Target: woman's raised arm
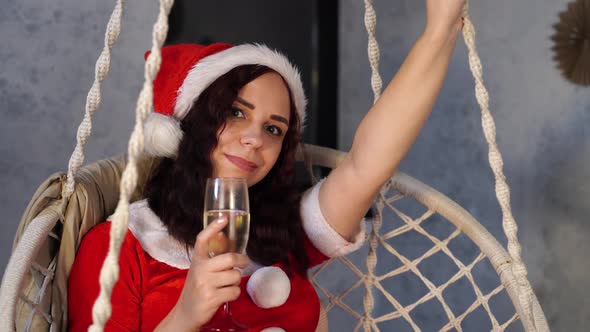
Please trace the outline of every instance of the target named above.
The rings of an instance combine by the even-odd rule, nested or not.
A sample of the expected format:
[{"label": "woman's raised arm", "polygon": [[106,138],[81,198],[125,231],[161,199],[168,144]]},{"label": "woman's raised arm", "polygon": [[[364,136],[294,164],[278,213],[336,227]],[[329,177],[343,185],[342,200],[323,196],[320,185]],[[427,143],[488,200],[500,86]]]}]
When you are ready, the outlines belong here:
[{"label": "woman's raised arm", "polygon": [[427,24],[424,32],[414,45],[399,70],[378,100],[369,111],[360,124],[356,132],[351,150],[341,164],[332,171],[321,187],[319,195],[320,205],[323,214],[332,227],[344,238],[351,239],[358,231],[360,221],[370,207],[383,183],[389,179],[418,136],[430,113],[441,88],[458,35],[462,27],[461,15],[465,0],[427,0]]}]

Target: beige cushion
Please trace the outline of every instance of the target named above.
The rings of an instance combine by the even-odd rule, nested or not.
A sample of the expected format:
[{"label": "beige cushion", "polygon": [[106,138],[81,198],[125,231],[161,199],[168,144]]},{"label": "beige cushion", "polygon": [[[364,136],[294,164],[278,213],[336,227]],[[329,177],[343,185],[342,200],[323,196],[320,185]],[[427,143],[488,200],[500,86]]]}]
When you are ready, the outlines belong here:
[{"label": "beige cushion", "polygon": [[[67,318],[67,280],[78,247],[85,233],[96,224],[103,221],[113,213],[119,198],[119,183],[125,163],[125,156],[118,156],[113,158],[96,162],[80,169],[76,177],[75,191],[65,205],[61,197],[61,192],[66,176],[62,173],[53,174],[38,188],[24,213],[18,228],[13,247],[18,243],[26,228],[36,217],[53,209],[65,217],[56,225],[54,232],[59,236],[60,240],[49,237],[39,251],[36,262],[41,268],[48,268],[53,258],[57,256],[57,264],[53,281],[38,309],[46,313],[50,313],[53,318],[52,330],[57,331],[65,331]],[[36,270],[32,269],[31,273],[24,279],[22,291],[31,301],[35,301],[36,296],[42,286],[44,276]],[[146,178],[156,164],[158,160],[145,158],[139,165],[139,178],[138,185],[131,201],[142,198],[139,193],[143,192]],[[20,300],[16,308],[16,324],[17,331],[23,330],[29,318],[31,311],[30,305]],[[36,315],[31,326],[31,331],[49,331],[49,323],[40,315]]]}]

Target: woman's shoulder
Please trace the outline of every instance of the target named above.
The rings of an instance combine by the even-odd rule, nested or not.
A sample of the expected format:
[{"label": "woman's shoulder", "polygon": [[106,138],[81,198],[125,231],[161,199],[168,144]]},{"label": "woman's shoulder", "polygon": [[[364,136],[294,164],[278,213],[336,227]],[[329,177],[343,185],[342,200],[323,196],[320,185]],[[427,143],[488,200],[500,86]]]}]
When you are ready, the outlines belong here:
[{"label": "woman's shoulder", "polygon": [[[77,254],[94,255],[105,255],[108,251],[111,234],[110,233],[112,224],[112,220],[107,220],[92,227],[84,236],[80,244]],[[137,246],[137,240],[127,228],[123,243],[121,248],[121,252],[132,250]]]},{"label": "woman's shoulder", "polygon": [[[110,232],[113,221],[114,215],[110,215],[105,222],[101,222],[92,227],[84,236],[81,243],[91,243],[89,244],[99,245],[106,242],[108,244],[110,237]],[[141,200],[131,203],[129,206],[129,210],[128,227],[125,235],[124,244],[134,244],[138,242],[132,231],[132,227],[136,222],[138,211],[143,211],[147,205],[147,200]]]},{"label": "woman's shoulder", "polygon": [[112,222],[110,220],[106,220],[108,221],[101,222],[92,227],[85,235],[83,239],[83,241],[93,241],[111,237],[110,236],[110,231]]},{"label": "woman's shoulder", "polygon": [[80,246],[80,250],[86,247],[102,247],[106,241],[107,244],[110,238],[111,221],[105,221],[99,223],[91,228],[83,237]]},{"label": "woman's shoulder", "polygon": [[[105,221],[96,225],[89,230],[83,238],[72,266],[68,279],[68,328],[72,331],[85,331],[92,322],[92,305],[98,296],[100,289],[99,278],[104,262],[109,250],[110,238],[110,233],[112,225],[112,221]],[[112,293],[112,302],[117,322],[135,323],[133,315],[128,312],[135,308],[136,299],[140,297],[143,289],[144,274],[142,268],[142,255],[137,246],[137,242],[128,229],[120,250],[119,261],[118,278]],[[106,329],[110,331],[115,323],[112,319]],[[119,319],[122,315],[127,315],[126,319]],[[128,330],[137,330],[135,326]]]}]

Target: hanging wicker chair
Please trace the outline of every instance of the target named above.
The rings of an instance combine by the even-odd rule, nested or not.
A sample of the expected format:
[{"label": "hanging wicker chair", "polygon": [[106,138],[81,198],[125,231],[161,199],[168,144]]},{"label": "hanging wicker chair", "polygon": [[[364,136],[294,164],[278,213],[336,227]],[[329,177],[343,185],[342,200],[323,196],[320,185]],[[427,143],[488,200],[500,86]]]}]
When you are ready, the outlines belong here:
[{"label": "hanging wicker chair", "polygon": [[[356,324],[351,330],[359,330],[372,317],[369,331],[388,330],[378,328],[379,323],[398,318],[405,320],[415,330],[421,330],[411,315],[412,311],[432,299],[438,300],[447,313],[448,322],[440,330],[461,329],[461,323],[480,307],[484,309],[491,323],[488,329],[502,331],[520,318],[527,331],[546,331],[546,321],[535,297],[531,303],[532,311],[527,315],[519,302],[519,292],[517,280],[511,270],[511,259],[508,253],[483,226],[461,207],[442,194],[408,175],[397,172],[383,188],[381,201],[376,205],[371,246],[382,249],[379,256],[368,254],[364,249],[353,259],[346,257],[332,259],[313,271],[310,276],[324,302],[324,313],[318,331],[327,331],[327,316],[347,314]],[[76,177],[76,188],[68,203],[64,204],[61,193],[66,181],[66,174],[58,173],[51,176],[39,187],[28,206],[19,226],[15,240],[15,249],[4,277],[0,302],[2,317],[2,331],[8,331],[15,326],[17,331],[65,331],[67,280],[79,244],[85,232],[112,214],[119,199],[119,184],[125,164],[125,156],[118,156],[111,159],[103,160],[81,168]],[[386,279],[409,273],[418,277],[412,287],[428,287],[428,292],[415,302],[405,306],[381,285]],[[457,273],[447,280],[434,283],[426,278],[418,265],[438,253],[445,253],[457,267]],[[477,297],[465,312],[453,312],[445,300],[445,290],[462,278],[467,278]],[[395,243],[387,241],[412,232],[422,234],[431,241],[431,247],[412,260],[401,254]],[[345,152],[315,146],[307,146],[309,158],[314,166],[333,168],[343,159]],[[374,296],[383,294],[395,309],[379,317],[365,314],[364,309],[371,309],[370,300],[365,299],[366,308],[358,296],[354,297],[355,290],[370,289]],[[448,244],[463,233],[481,250],[470,263],[465,264],[452,253]],[[499,276],[498,285],[491,291],[483,292],[473,274],[474,266],[486,263],[486,258]],[[354,277],[343,278],[350,285],[345,288],[334,289],[324,285],[322,275],[341,264],[348,268]],[[514,305],[511,317],[504,321],[498,321],[490,304],[491,300],[505,291]],[[393,256],[404,264],[382,274],[366,273],[358,261],[376,264],[376,259],[389,265]],[[156,162],[153,158],[140,161],[138,187],[131,201],[138,200],[147,176]],[[443,240],[430,234],[425,225],[430,218],[437,223],[449,222],[454,228]],[[423,213],[414,219],[395,205],[405,199],[414,199],[425,207]],[[352,305],[347,299],[348,295],[354,298]],[[380,232],[381,226],[388,232]]]},{"label": "hanging wicker chair", "polygon": [[[330,260],[310,272],[310,278],[324,303],[317,331],[328,331],[328,321],[334,319],[351,321],[350,331],[389,331],[395,322],[403,322],[408,330],[464,331],[471,316],[484,314],[489,320],[489,326],[478,326],[478,330],[502,331],[519,326],[526,331],[549,331],[546,319],[526,277],[526,271],[521,261],[515,226],[508,217],[506,230],[509,241],[508,251],[470,214],[446,196],[406,174],[397,171],[383,187],[374,207],[374,216],[369,220],[367,245],[356,253]],[[0,331],[66,331],[67,279],[80,241],[88,230],[117,211],[124,211],[130,202],[140,199],[143,186],[158,159],[140,157],[141,142],[137,143],[145,117],[151,108],[151,83],[157,72],[157,58],[167,30],[167,16],[173,1],[161,0],[161,11],[154,29],[154,46],[146,64],[147,79],[138,104],[138,123],[130,141],[129,154],[100,161],[83,167],[83,147],[90,134],[89,124],[100,99],[100,83],[108,70],[111,49],[118,36],[123,2],[119,0],[109,22],[104,49],[97,63],[96,79],[88,98],[85,118],[78,131],[78,144],[72,156],[68,173],[53,174],[39,187],[24,213],[15,238],[13,252],[3,278],[0,293]],[[333,168],[345,157],[345,152],[309,145],[305,147],[306,160],[314,167]],[[366,0],[373,85],[376,99],[380,90],[380,79],[377,72],[378,47],[374,38],[375,15],[371,2]],[[443,322],[435,328],[421,326],[415,314],[433,303],[442,308]],[[455,265],[456,271],[442,281],[428,274],[424,264],[437,257]],[[457,295],[448,291],[461,282],[471,288],[470,304],[458,310],[454,304]],[[413,299],[395,294],[390,281],[405,277],[403,287],[425,290]],[[427,242],[420,252],[407,253],[402,238],[411,234],[422,237]],[[479,249],[467,260],[453,250],[453,243],[460,238]],[[479,62],[473,44],[473,27],[465,11],[466,27],[464,33],[470,52],[470,61]],[[490,288],[488,279],[483,287],[476,272],[479,266],[488,266],[487,275],[497,275],[497,286]],[[494,306],[494,299],[507,294],[513,308],[500,304],[502,316]],[[113,229],[120,222],[123,233],[126,229],[125,215],[113,219]],[[445,224],[451,228],[442,234],[438,226]],[[476,76],[477,87],[483,84]]]}]

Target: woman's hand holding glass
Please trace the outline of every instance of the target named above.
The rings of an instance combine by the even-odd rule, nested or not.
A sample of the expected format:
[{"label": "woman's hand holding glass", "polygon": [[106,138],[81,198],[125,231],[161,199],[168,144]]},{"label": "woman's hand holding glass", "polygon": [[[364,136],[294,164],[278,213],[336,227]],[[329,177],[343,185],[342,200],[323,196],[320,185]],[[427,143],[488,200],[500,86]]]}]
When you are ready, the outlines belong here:
[{"label": "woman's hand holding glass", "polygon": [[209,252],[209,242],[217,236],[228,224],[227,218],[222,217],[209,224],[205,229],[198,234],[192,254],[192,260],[182,292],[178,301],[174,308],[158,327],[158,330],[167,331],[174,329],[176,331],[196,331],[211,319],[219,307],[225,303],[237,299],[240,293],[240,285],[241,276],[239,271],[233,268],[245,268],[250,262],[248,257],[242,254],[230,252],[210,257]]},{"label": "woman's hand holding glass", "polygon": [[[227,253],[241,253],[245,252],[249,236],[249,220],[250,222],[249,196],[247,182],[244,178],[208,178],[206,184],[203,214],[203,227],[206,228],[220,218],[227,219],[227,227],[210,238],[208,242],[208,256],[213,257]],[[224,305],[222,318],[206,324],[199,329],[203,332],[230,332],[247,331],[248,327],[237,322],[233,319],[230,307],[229,300]]]}]

